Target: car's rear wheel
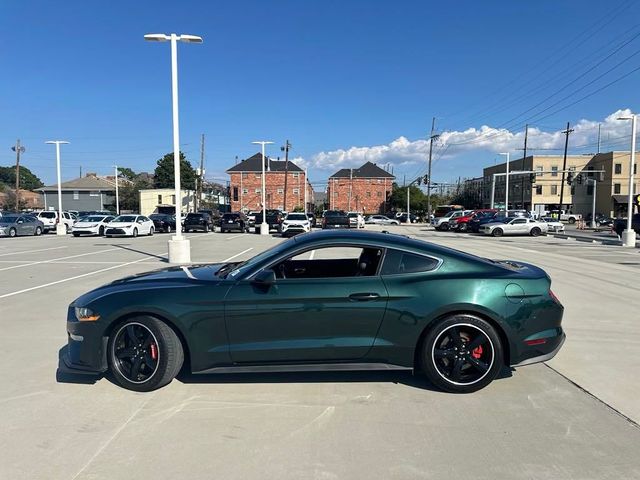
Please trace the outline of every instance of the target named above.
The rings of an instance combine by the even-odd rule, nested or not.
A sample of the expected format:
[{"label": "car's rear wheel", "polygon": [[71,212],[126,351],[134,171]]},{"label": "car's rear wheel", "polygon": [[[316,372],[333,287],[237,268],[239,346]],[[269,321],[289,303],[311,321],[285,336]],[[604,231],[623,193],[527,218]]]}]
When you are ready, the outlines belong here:
[{"label": "car's rear wheel", "polygon": [[536,227],[535,227],[531,229],[530,234],[531,236],[535,237],[539,236],[541,232],[540,228]]},{"label": "car's rear wheel", "polygon": [[421,359],[422,369],[432,383],[445,391],[457,393],[470,393],[481,389],[493,381],[500,371],[503,364],[503,353],[500,339],[494,327],[485,320],[470,314],[457,314],[445,318],[428,331],[422,344]]},{"label": "car's rear wheel", "polygon": [[36,236],[40,236],[42,234],[42,230],[41,227],[37,226],[34,232],[35,237]]},{"label": "car's rear wheel", "polygon": [[443,222],[445,223],[441,224],[440,229],[443,231],[448,231],[450,227],[448,222]]},{"label": "car's rear wheel", "polygon": [[495,228],[492,232],[492,236],[497,237],[498,237],[502,236],[504,232],[503,231],[501,228]]},{"label": "car's rear wheel", "polygon": [[99,228],[98,235],[101,236],[105,235],[104,234],[104,227],[102,226],[100,227]]},{"label": "car's rear wheel", "polygon": [[166,385],[172,381],[181,369],[184,359],[183,347],[175,332],[165,323],[153,317],[144,316],[129,319],[117,326],[109,338],[108,349],[108,356],[110,371],[117,383],[128,389],[142,392],[151,391]]},{"label": "car's rear wheel", "polygon": [[468,226],[467,223],[459,223],[458,226],[458,231],[462,232],[466,232],[468,230]]},{"label": "car's rear wheel", "polygon": [[149,236],[153,236],[154,232],[154,227],[150,227],[149,233],[148,234]]},{"label": "car's rear wheel", "polygon": [[171,227],[170,225],[166,225],[165,228],[165,233],[171,233]]},{"label": "car's rear wheel", "polygon": [[576,223],[576,219],[574,217],[570,217],[568,220],[569,223],[572,224]]},{"label": "car's rear wheel", "polygon": [[138,236],[138,229],[136,228],[134,228],[132,234],[132,235],[134,238]]}]

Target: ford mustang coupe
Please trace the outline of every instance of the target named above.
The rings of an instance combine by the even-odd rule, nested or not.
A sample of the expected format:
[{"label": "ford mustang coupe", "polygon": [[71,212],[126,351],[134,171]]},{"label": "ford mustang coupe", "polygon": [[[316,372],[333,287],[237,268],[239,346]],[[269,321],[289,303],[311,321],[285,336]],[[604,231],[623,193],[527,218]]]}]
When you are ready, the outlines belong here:
[{"label": "ford mustang coupe", "polygon": [[548,360],[557,353],[566,337],[561,327],[563,307],[550,289],[550,278],[542,269],[521,262],[489,260],[401,235],[345,230],[301,234],[246,261],[170,268],[121,279],[86,293],[69,305],[67,321],[68,343],[61,368],[68,372],[109,372],[118,384],[135,391],[150,391],[168,384],[184,366],[194,373],[253,371],[407,369],[424,373],[431,382],[445,391],[467,393],[483,388],[495,378],[503,366],[520,366]]}]

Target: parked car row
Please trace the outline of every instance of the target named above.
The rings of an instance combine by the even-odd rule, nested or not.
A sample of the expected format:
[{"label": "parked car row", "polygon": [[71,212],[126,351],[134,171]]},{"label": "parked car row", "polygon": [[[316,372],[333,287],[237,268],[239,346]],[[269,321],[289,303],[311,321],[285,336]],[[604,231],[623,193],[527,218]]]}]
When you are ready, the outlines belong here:
[{"label": "parked car row", "polygon": [[471,232],[494,236],[513,235],[526,235],[537,236],[551,232],[564,232],[564,224],[555,218],[545,217],[538,219],[531,218],[530,214],[524,210],[510,210],[507,215],[502,211],[494,209],[479,209],[477,210],[451,210],[441,217],[436,217],[432,223],[437,230],[444,231]]}]

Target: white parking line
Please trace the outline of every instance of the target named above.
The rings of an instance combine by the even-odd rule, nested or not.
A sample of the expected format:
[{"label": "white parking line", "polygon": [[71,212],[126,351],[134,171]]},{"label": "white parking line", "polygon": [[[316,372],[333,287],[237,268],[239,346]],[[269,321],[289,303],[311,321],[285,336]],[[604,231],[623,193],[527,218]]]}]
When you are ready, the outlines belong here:
[{"label": "white parking line", "polygon": [[0,271],[3,271],[35,265],[41,264],[50,263],[60,260],[63,260],[96,254],[103,253],[111,251],[122,250],[118,248],[112,248],[108,249],[91,252],[75,255],[63,257],[56,258],[47,260],[33,262],[19,265],[15,265],[10,267],[0,268]]},{"label": "white parking line", "polygon": [[54,247],[41,249],[31,250],[26,250],[15,252],[0,254],[0,256],[6,256],[19,254],[24,253],[31,253],[50,250],[68,248],[67,246],[60,246],[58,247]]},{"label": "white parking line", "polygon": [[[0,300],[1,299],[44,288],[62,283],[108,271],[130,265],[142,262],[148,259],[147,258],[143,258],[137,260],[90,272],[75,276],[44,284],[13,292],[8,293],[0,296]],[[159,254],[162,256],[166,256],[166,254]]]},{"label": "white parking line", "polygon": [[[223,262],[228,262],[233,259],[239,256],[252,250],[253,250],[253,247],[251,247],[226,259],[221,262],[225,263]],[[1,296],[0,298],[2,298]]]},{"label": "white parking line", "polygon": [[243,237],[245,235],[243,234],[238,234],[240,235],[236,235],[230,236],[225,238],[226,241],[234,239],[239,237]]}]

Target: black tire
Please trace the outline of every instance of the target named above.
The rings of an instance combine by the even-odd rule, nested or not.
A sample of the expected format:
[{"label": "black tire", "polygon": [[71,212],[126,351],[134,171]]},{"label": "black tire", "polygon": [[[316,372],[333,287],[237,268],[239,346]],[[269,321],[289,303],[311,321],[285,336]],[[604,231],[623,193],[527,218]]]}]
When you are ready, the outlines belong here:
[{"label": "black tire", "polygon": [[172,229],[170,225],[166,225],[165,228],[165,233],[171,233]]},{"label": "black tire", "polygon": [[420,353],[421,369],[432,383],[443,390],[454,393],[469,393],[482,389],[494,380],[503,366],[503,353],[500,337],[492,325],[485,320],[470,314],[456,314],[442,319],[427,332],[422,343],[422,349]]},{"label": "black tire", "polygon": [[66,234],[72,233],[71,232],[71,227],[67,224],[65,224],[65,226]]},{"label": "black tire", "polygon": [[74,238],[75,237],[79,237],[81,235],[78,233],[73,233]]},{"label": "black tire", "polygon": [[99,236],[103,236],[104,234],[104,226],[100,226],[102,227],[99,227],[99,231],[98,234]]},{"label": "black tire", "polygon": [[34,233],[35,236],[40,236],[42,234],[42,230],[39,226],[35,228]]},{"label": "black tire", "polygon": [[149,231],[148,236],[153,236],[154,234],[154,227],[151,227]]},{"label": "black tire", "polygon": [[106,238],[112,238],[112,236],[110,235],[105,235]]},{"label": "black tire", "polygon": [[497,237],[498,237],[502,236],[504,232],[502,228],[495,228],[492,232],[492,236]]},{"label": "black tire", "polygon": [[[113,329],[108,341],[108,360],[110,373],[118,384],[130,390],[141,392],[148,392],[162,387],[171,382],[179,372],[184,362],[184,354],[183,347],[176,333],[165,323],[153,317],[144,316],[129,319],[121,323]],[[137,363],[137,369],[133,370]]]},{"label": "black tire", "polygon": [[136,228],[134,228],[132,233],[132,237],[134,237],[134,238],[138,236],[138,229]]},{"label": "black tire", "polygon": [[10,228],[9,233],[9,237],[16,237],[17,235],[17,230],[14,228]]},{"label": "black tire", "polygon": [[577,223],[576,222],[576,219],[574,217],[570,217],[568,220],[568,223],[573,224]]},{"label": "black tire", "polygon": [[468,224],[466,223],[459,223],[458,226],[458,231],[461,232],[467,232],[468,228]]},{"label": "black tire", "polygon": [[536,227],[535,227],[531,229],[530,234],[531,236],[536,237],[540,235],[541,233],[541,232],[540,228]]},{"label": "black tire", "polygon": [[205,225],[204,229],[204,233],[208,233],[209,232],[209,228],[208,224],[206,225]]},{"label": "black tire", "polygon": [[449,224],[448,222],[445,222],[441,224],[440,229],[442,231],[448,231],[450,229]]}]

